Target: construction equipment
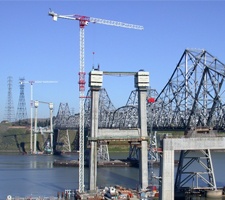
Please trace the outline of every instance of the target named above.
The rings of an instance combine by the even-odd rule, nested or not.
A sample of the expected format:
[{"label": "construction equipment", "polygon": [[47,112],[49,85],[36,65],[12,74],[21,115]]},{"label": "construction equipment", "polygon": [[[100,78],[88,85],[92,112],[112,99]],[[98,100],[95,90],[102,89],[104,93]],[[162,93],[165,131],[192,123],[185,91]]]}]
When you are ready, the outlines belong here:
[{"label": "construction equipment", "polygon": [[32,80],[30,81],[26,81],[22,80],[21,82],[20,80],[20,84],[30,84],[30,89],[31,87],[30,92],[30,151],[31,155],[33,152],[33,143],[32,145],[33,141],[33,105],[34,107],[33,102],[34,104],[33,99],[33,85],[36,83],[44,83],[42,84],[51,83],[56,83],[59,81],[36,81]]},{"label": "construction equipment", "polygon": [[85,26],[87,26],[89,22],[107,25],[133,29],[142,30],[144,29],[143,26],[125,23],[116,21],[108,20],[97,18],[90,17],[79,15],[60,15],[50,10],[48,14],[52,17],[55,22],[59,18],[61,18],[71,20],[77,20],[79,21],[80,31],[80,60],[79,81],[79,99],[80,97],[79,108],[80,113],[79,132],[80,133],[79,142],[80,145],[79,150],[79,192],[84,192],[84,102],[85,94],[84,96],[85,90],[85,80],[84,59],[84,30]]},{"label": "construction equipment", "polygon": [[[37,133],[40,132],[43,134],[46,133],[50,134],[50,140],[48,146],[48,148],[45,148],[45,153],[52,154],[53,154],[53,103],[51,102],[38,101],[34,101],[35,113],[35,123],[34,134],[35,132],[34,137],[34,151],[33,151],[36,155],[37,151],[36,145],[37,141]],[[48,104],[50,112],[50,118],[49,116],[50,123],[50,127],[46,127],[44,130],[42,127],[41,131],[38,130],[37,125],[37,120],[38,122],[37,117],[38,117],[37,115],[39,104],[39,103]]]}]

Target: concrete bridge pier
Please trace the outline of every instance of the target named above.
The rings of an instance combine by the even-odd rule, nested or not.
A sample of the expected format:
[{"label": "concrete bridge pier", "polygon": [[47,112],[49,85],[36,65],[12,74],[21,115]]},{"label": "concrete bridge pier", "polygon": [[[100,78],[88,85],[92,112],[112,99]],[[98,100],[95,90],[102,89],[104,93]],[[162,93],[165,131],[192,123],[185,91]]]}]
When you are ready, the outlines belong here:
[{"label": "concrete bridge pier", "polygon": [[146,110],[147,110],[146,106],[146,102],[147,96],[146,97],[147,92],[147,88],[149,85],[149,72],[139,71],[135,76],[135,86],[138,90],[138,107],[139,115],[138,113],[139,119],[140,137],[144,139],[141,142],[141,146],[139,158],[139,184],[141,184],[141,189],[146,189],[148,185],[148,142],[147,137],[148,139],[147,128],[147,117]]},{"label": "concrete bridge pier", "polygon": [[90,147],[89,166],[89,189],[92,191],[96,191],[97,189],[97,145],[98,139],[97,141],[98,133],[98,109],[99,95],[99,91],[102,85],[102,78],[103,72],[101,71],[93,70],[95,71],[91,71],[90,74],[89,84],[91,91],[91,132],[90,134],[92,138],[96,138],[96,140],[94,140],[90,141]]},{"label": "concrete bridge pier", "polygon": [[[202,137],[196,138],[167,138],[163,139],[163,153],[161,167],[161,171],[160,175],[162,180],[161,179],[160,194],[159,199],[162,200],[174,200],[174,153],[175,151],[190,150],[203,150],[207,149],[211,150],[216,149],[225,149],[225,137],[208,137],[200,138]],[[214,191],[208,193],[209,196],[213,194],[216,195],[221,193],[218,192],[212,192]]]},{"label": "concrete bridge pier", "polygon": [[103,75],[103,71],[94,70],[90,72],[89,79],[89,86],[91,89],[91,122],[90,145],[89,168],[89,190],[93,191],[97,191],[97,150],[97,142],[103,140],[111,139],[117,137],[121,139],[125,136],[129,138],[135,137],[139,141],[141,146],[140,155],[140,159],[139,164],[140,162],[139,173],[139,184],[142,189],[146,189],[148,185],[148,141],[147,128],[146,99],[147,89],[149,85],[149,72],[140,71],[136,73],[134,73],[135,77],[135,86],[138,91],[138,97],[139,119],[139,126],[135,134],[130,130],[125,131],[119,130],[114,129],[106,131],[99,131],[102,129],[98,129],[98,118],[99,110],[98,112],[99,95],[99,91],[102,85]]}]

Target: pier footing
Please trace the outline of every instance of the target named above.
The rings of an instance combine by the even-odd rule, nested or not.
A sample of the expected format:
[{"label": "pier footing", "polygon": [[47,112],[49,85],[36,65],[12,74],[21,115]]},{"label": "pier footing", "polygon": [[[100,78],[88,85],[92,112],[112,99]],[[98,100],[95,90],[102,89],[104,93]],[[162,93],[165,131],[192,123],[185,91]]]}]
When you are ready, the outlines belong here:
[{"label": "pier footing", "polygon": [[221,190],[215,190],[211,191],[206,191],[206,197],[209,198],[215,198],[222,197],[223,191]]}]

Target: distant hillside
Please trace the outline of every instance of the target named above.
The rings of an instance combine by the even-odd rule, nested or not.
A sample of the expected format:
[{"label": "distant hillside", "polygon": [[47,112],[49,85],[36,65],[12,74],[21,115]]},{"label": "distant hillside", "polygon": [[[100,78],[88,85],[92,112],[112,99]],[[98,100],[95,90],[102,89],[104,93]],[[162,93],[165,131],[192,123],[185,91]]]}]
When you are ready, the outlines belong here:
[{"label": "distant hillside", "polygon": [[30,142],[30,132],[29,127],[25,126],[13,126],[11,123],[7,123],[3,122],[1,123],[0,124],[0,152],[19,152],[26,149],[28,150]]},{"label": "distant hillside", "polygon": [[[0,152],[12,152],[25,153],[25,152],[29,153],[30,151],[30,124],[26,123],[27,122],[8,123],[4,121],[0,123]],[[74,144],[75,136],[77,131],[75,130],[69,130],[68,133],[70,140],[71,146],[71,150],[74,151],[75,149],[75,142]],[[38,145],[37,147],[40,151],[44,151],[44,146],[43,135],[39,134],[38,133],[37,138]],[[41,119],[38,123],[38,127],[45,127],[48,122],[44,119]],[[66,131],[61,129],[60,134],[66,135]],[[22,125],[17,125],[19,124],[24,124]]]},{"label": "distant hillside", "polygon": [[[30,129],[29,118],[28,120],[22,121],[15,123],[8,123],[4,121],[0,123],[0,152],[19,152],[23,153],[24,151],[28,153],[30,152]],[[110,152],[117,151],[129,151],[129,143],[126,141],[119,141],[121,142],[115,141],[110,141],[108,147]],[[79,140],[77,136],[76,138],[77,130],[70,130],[69,129],[68,134],[70,141],[71,146],[71,150],[74,151],[78,150],[79,146]],[[165,133],[169,135],[169,137],[183,137],[184,135],[184,131],[169,131],[166,130],[162,131],[157,131],[158,143],[161,137],[162,138]],[[37,134],[37,140],[39,143],[40,150],[43,150],[43,139],[41,134]],[[48,124],[48,120],[44,119],[41,119],[38,123],[38,127],[44,127]],[[66,130],[61,130],[57,132],[59,133],[55,133],[54,137],[56,137],[60,134],[65,135],[67,134]],[[221,131],[216,135],[225,137],[225,133]],[[61,150],[59,145],[57,150]]]}]

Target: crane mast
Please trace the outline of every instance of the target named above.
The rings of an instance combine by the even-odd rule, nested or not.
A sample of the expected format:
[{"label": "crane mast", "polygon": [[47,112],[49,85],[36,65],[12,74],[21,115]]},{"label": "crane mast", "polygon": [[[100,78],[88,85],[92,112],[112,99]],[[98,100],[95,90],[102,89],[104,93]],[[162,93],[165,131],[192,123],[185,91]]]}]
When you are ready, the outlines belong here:
[{"label": "crane mast", "polygon": [[77,20],[79,21],[80,31],[80,53],[79,84],[79,99],[80,97],[79,104],[80,117],[79,126],[79,157],[79,192],[84,192],[84,110],[85,88],[85,67],[84,56],[85,48],[84,41],[85,37],[84,30],[85,26],[87,26],[89,22],[107,25],[133,29],[142,30],[145,28],[142,26],[115,21],[111,20],[107,20],[103,19],[90,17],[79,15],[60,15],[52,11],[49,11],[49,16],[51,16],[55,22],[59,18],[71,20]]}]

